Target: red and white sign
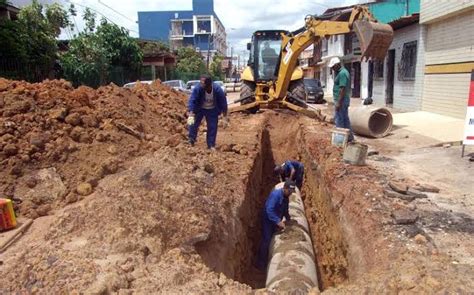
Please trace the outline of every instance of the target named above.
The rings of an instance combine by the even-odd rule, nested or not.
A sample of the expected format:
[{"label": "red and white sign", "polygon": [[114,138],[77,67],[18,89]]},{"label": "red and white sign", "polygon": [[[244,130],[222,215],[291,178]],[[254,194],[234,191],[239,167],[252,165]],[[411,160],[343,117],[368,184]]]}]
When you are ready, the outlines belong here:
[{"label": "red and white sign", "polygon": [[468,101],[468,105],[466,115],[463,143],[465,145],[474,145],[474,71],[472,71],[471,74],[470,88]]}]

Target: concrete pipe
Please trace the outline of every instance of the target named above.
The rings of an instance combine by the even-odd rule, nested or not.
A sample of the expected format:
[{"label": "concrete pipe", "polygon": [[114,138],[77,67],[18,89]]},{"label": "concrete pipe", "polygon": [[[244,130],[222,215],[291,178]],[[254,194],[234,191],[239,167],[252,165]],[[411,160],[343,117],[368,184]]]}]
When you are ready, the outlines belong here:
[{"label": "concrete pipe", "polygon": [[391,112],[386,108],[382,107],[368,106],[360,106],[358,107],[351,107],[349,110],[349,115],[353,131],[358,134],[376,138],[384,137],[390,132],[392,128],[393,120]]},{"label": "concrete pipe", "polygon": [[[272,240],[269,251],[269,262],[266,281],[266,288],[270,291],[275,291],[285,293],[300,291],[306,293],[310,289],[318,286],[317,274],[313,247],[309,233],[309,228],[307,220],[305,216],[304,205],[299,190],[298,189],[290,196],[289,211],[292,222],[286,226],[285,230],[275,234]],[[275,188],[283,188],[283,183],[275,185]]]}]

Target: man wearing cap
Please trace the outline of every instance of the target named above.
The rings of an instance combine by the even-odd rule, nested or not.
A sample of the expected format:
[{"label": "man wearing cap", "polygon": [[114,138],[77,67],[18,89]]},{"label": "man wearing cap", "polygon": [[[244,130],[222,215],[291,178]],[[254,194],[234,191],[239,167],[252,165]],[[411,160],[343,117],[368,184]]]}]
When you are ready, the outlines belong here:
[{"label": "man wearing cap", "polygon": [[274,169],[275,174],[279,176],[281,181],[283,181],[287,179],[289,179],[295,182],[297,187],[301,190],[304,176],[304,167],[303,163],[293,160],[288,160],[283,163],[284,164],[278,165],[276,165]]},{"label": "man wearing cap", "polygon": [[334,80],[333,95],[334,102],[335,108],[335,116],[334,118],[336,127],[341,128],[345,128],[350,130],[348,141],[351,142],[354,140],[354,137],[349,119],[348,110],[350,103],[351,82],[350,75],[348,71],[341,63],[339,57],[333,57],[329,63],[329,67],[334,71],[336,75]]},{"label": "man wearing cap", "polygon": [[[268,263],[268,255],[270,243],[273,235],[278,229],[285,229],[285,222],[290,221],[289,208],[289,197],[295,190],[296,185],[293,181],[287,180],[284,184],[283,188],[273,190],[270,194],[265,203],[262,219],[262,237],[257,257],[256,267],[259,269],[264,270]],[[285,217],[285,221],[283,221],[283,217]]]},{"label": "man wearing cap", "polygon": [[189,141],[191,145],[195,144],[199,127],[203,118],[206,117],[207,129],[207,137],[206,137],[208,149],[215,150],[216,140],[218,125],[218,116],[223,113],[224,127],[228,125],[227,112],[227,100],[225,95],[220,86],[212,82],[212,78],[208,75],[201,75],[200,84],[196,85],[193,90],[188,102],[188,118],[187,123],[189,127]]}]

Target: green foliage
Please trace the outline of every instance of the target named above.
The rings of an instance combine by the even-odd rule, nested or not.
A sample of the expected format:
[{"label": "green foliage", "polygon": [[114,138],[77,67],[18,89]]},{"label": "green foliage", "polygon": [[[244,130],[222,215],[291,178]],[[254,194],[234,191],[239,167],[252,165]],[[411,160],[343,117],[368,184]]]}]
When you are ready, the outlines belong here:
[{"label": "green foliage", "polygon": [[203,61],[202,56],[191,47],[184,47],[178,49],[177,55],[178,59],[176,70],[176,76],[186,81],[194,79],[199,79],[200,75],[207,72],[205,64]]},{"label": "green foliage", "polygon": [[[22,8],[19,13],[17,21],[0,20],[0,48],[2,48],[0,56],[4,61],[13,62],[20,68],[31,68],[31,71],[35,71],[34,75],[25,76],[19,75],[19,78],[29,79],[33,76],[39,79],[46,77],[51,73],[57,56],[57,46],[56,37],[58,37],[62,28],[70,25],[67,12],[58,4],[53,4],[44,6],[33,0],[31,4]],[[3,1],[4,4],[9,1]]]},{"label": "green foliage", "polygon": [[215,81],[222,80],[224,80],[224,74],[222,68],[222,62],[224,58],[224,57],[220,55],[215,55],[217,56],[214,56],[213,60],[210,66],[210,74]]},{"label": "green foliage", "polygon": [[155,41],[142,41],[142,43],[140,44],[143,51],[143,55],[146,56],[154,56],[165,53],[170,53],[170,49],[168,45],[162,42],[158,41],[154,42]]},{"label": "green foliage", "polygon": [[96,25],[95,21],[96,17],[96,14],[92,12],[89,8],[86,8],[83,15],[83,18],[85,22],[85,31],[86,33],[90,33],[94,31]]},{"label": "green foliage", "polygon": [[[131,38],[126,30],[114,24],[110,23],[105,19],[102,19],[100,24],[94,31],[95,25],[95,16],[86,12],[84,16],[86,23],[86,31],[82,33],[70,42],[69,49],[61,58],[61,62],[66,78],[76,84],[86,84],[95,87],[113,81],[118,84],[136,77],[140,71],[143,54],[135,39]],[[118,71],[118,77],[114,77],[114,73]]]}]

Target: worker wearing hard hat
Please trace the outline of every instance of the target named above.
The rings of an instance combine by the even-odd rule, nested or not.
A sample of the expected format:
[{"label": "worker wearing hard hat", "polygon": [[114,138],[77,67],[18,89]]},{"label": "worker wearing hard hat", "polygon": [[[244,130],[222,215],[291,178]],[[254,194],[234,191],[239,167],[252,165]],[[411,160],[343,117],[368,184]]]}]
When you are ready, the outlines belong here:
[{"label": "worker wearing hard hat", "polygon": [[[291,219],[289,213],[289,197],[295,190],[296,186],[294,182],[290,180],[286,180],[282,188],[275,188],[270,194],[265,203],[265,206],[263,211],[262,230],[262,237],[257,257],[256,266],[259,270],[264,270],[268,263],[268,254],[271,240],[273,235],[278,229],[282,230],[285,229],[286,225]],[[284,216],[285,220],[282,220]]]},{"label": "worker wearing hard hat", "polygon": [[334,118],[336,127],[341,128],[345,128],[350,130],[348,141],[350,142],[354,140],[354,137],[351,126],[348,113],[348,109],[350,104],[351,82],[350,75],[348,71],[341,63],[340,59],[338,57],[334,57],[330,59],[328,66],[334,71],[335,75],[333,91],[333,97],[335,108],[335,116]]}]

